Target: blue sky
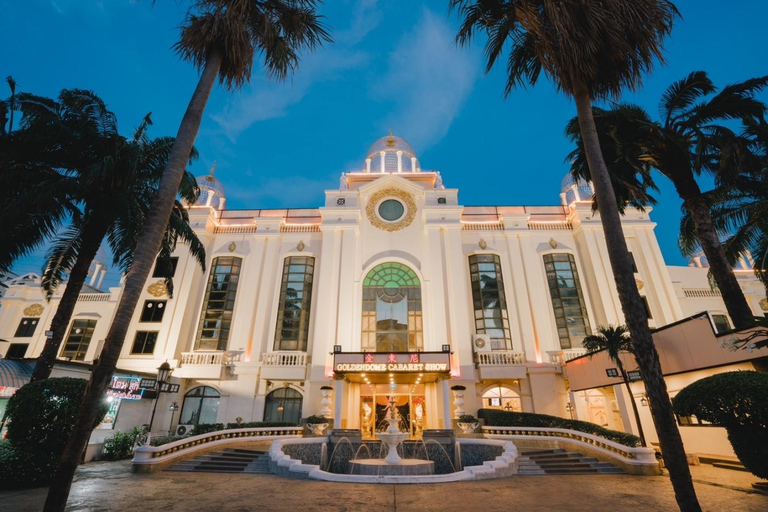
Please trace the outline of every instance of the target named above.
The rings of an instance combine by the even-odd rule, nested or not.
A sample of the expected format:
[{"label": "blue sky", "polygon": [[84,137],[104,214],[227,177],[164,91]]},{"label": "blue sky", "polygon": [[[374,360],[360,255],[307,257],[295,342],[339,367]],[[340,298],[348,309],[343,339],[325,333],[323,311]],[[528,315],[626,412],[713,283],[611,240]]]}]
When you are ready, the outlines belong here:
[{"label": "blue sky", "polygon": [[[303,56],[300,69],[284,84],[268,81],[257,64],[250,84],[235,93],[216,87],[209,102],[196,143],[202,158],[191,168],[196,175],[206,174],[215,160],[231,208],[319,207],[325,189],[338,187],[339,173],[359,168],[369,145],[391,128],[412,144],[424,169],[440,170],[446,186],[460,189],[460,201],[466,205],[528,205],[557,204],[560,182],[568,168],[563,159],[572,148],[563,136],[564,125],[575,115],[574,105],[543,80],[534,88],[515,90],[509,98],[503,99],[504,75],[501,67],[484,75],[480,43],[462,50],[453,44],[457,20],[447,14],[447,1],[329,0],[321,9],[337,43]],[[0,33],[0,76],[13,75],[20,90],[53,97],[63,88],[86,88],[97,92],[117,115],[122,132],[129,133],[150,110],[154,123],[150,136],[174,135],[197,80],[197,71],[172,52],[188,2],[139,0],[0,0],[4,28]],[[768,5],[761,1],[727,2],[683,0],[676,2],[683,16],[666,45],[667,65],[657,67],[640,92],[624,95],[624,100],[638,103],[654,114],[664,88],[694,70],[705,69],[719,86],[768,73],[765,33]],[[664,256],[669,264],[685,264],[676,244],[681,203],[670,186],[661,178],[662,191],[652,216]],[[43,250],[17,264],[16,272],[40,271]],[[114,286],[119,277],[113,270],[106,283]]]}]

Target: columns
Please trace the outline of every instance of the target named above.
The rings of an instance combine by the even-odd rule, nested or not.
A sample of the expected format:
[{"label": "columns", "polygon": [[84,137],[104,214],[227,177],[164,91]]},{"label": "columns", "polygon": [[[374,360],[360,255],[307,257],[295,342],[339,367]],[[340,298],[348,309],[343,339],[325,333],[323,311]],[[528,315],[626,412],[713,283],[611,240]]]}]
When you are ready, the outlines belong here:
[{"label": "columns", "polygon": [[397,171],[398,173],[402,173],[402,161],[403,151],[398,149],[397,154],[397,166],[398,170]]},{"label": "columns", "polygon": [[381,173],[385,173],[385,151],[380,151],[381,167],[380,165]]}]

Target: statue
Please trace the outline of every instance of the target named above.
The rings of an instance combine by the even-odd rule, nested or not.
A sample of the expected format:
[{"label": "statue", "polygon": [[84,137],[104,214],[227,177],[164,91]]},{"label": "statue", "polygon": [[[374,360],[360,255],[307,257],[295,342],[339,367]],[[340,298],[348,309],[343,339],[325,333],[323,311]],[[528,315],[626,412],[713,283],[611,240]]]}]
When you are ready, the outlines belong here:
[{"label": "statue", "polygon": [[415,435],[420,436],[423,430],[423,407],[420,401],[415,408],[415,418],[413,422],[415,429]]},{"label": "statue", "polygon": [[371,418],[372,411],[371,407],[367,402],[363,402],[363,413],[362,426],[361,430],[364,437],[372,436],[371,427],[372,427]]}]

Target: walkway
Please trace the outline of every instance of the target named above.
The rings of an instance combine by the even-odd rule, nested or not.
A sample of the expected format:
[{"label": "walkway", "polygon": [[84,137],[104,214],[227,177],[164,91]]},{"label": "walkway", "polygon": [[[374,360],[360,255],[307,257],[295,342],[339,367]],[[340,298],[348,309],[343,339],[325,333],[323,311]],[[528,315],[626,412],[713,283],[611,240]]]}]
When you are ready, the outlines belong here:
[{"label": "walkway", "polygon": [[[423,486],[411,485],[391,486],[337,484],[286,479],[272,475],[192,474],[165,472],[149,475],[130,474],[130,462],[93,462],[80,467],[72,491],[69,510],[81,512],[119,511],[124,512],[162,511],[166,512],[211,511],[233,512],[262,511],[433,512],[511,511],[532,512],[611,512],[622,510],[672,512],[676,510],[672,489],[666,477],[635,477],[623,475],[579,476],[520,476],[503,479]],[[691,468],[704,511],[763,512],[768,509],[768,496],[745,492],[756,478],[748,474],[703,466]],[[0,492],[0,512],[39,512],[45,499],[45,489]]]}]

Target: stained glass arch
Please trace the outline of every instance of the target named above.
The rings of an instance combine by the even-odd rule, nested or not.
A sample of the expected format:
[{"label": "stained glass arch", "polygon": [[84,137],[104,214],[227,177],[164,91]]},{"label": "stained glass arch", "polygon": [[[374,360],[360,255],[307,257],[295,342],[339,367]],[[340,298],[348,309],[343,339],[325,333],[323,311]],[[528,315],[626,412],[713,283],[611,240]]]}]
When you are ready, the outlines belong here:
[{"label": "stained glass arch", "polygon": [[403,264],[395,262],[387,262],[378,265],[369,271],[365,278],[363,286],[382,286],[386,287],[407,286],[420,286],[420,280],[413,270],[407,266]]},{"label": "stained glass arch", "polygon": [[423,328],[420,280],[413,270],[406,265],[395,262],[386,262],[378,265],[369,271],[363,282],[362,321],[362,335],[361,346],[363,351],[385,352],[423,351]]}]

